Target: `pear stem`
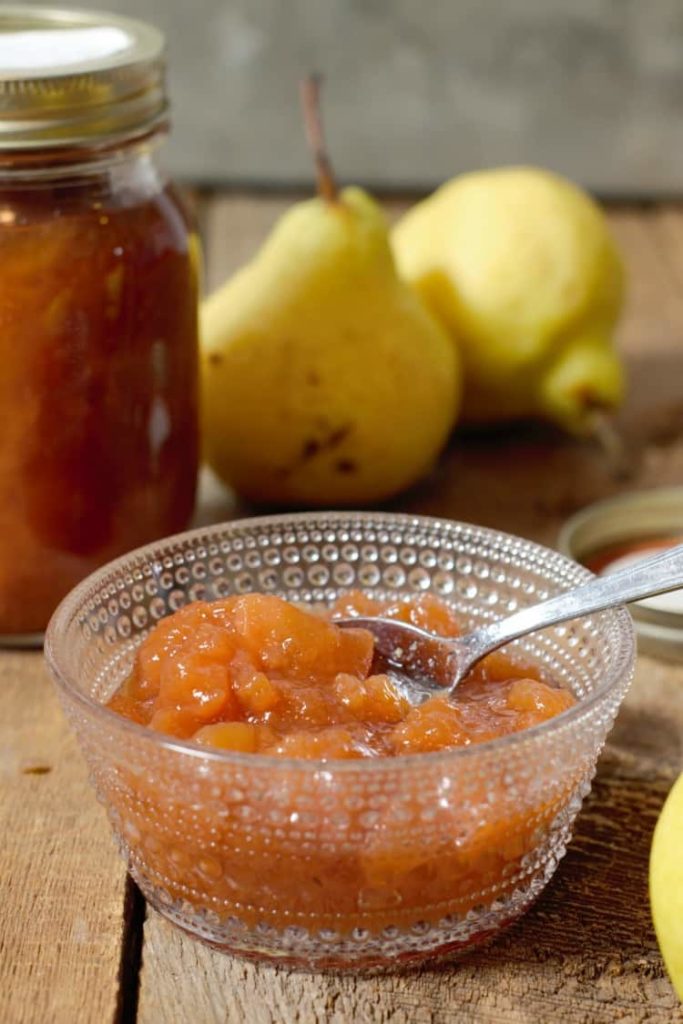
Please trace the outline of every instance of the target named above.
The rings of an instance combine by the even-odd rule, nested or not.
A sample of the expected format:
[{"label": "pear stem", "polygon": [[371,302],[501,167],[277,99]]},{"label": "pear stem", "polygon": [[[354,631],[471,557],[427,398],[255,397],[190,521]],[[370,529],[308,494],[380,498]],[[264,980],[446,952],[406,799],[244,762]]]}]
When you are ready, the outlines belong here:
[{"label": "pear stem", "polygon": [[320,107],[320,91],[321,81],[320,76],[311,74],[302,80],[300,84],[301,100],[307,139],[315,162],[318,194],[326,201],[332,203],[337,202],[338,190],[325,142]]},{"label": "pear stem", "polygon": [[606,460],[611,474],[617,479],[625,480],[633,476],[635,469],[633,459],[625,444],[623,439],[617,428],[613,419],[603,411],[595,411],[591,417],[589,429],[589,435],[597,444]]}]

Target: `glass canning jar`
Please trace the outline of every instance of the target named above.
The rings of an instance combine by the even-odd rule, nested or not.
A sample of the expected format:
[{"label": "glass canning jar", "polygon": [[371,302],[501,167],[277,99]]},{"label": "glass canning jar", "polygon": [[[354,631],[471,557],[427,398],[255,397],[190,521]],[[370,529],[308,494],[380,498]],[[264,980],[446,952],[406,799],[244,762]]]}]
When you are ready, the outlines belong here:
[{"label": "glass canning jar", "polygon": [[154,28],[132,20],[96,13],[0,7],[0,641],[26,643],[38,638],[56,604],[79,579],[115,555],[186,526],[193,510],[198,456],[197,395],[197,240],[181,200],[158,166],[158,148],[166,129],[167,105],[164,84],[163,37]]}]

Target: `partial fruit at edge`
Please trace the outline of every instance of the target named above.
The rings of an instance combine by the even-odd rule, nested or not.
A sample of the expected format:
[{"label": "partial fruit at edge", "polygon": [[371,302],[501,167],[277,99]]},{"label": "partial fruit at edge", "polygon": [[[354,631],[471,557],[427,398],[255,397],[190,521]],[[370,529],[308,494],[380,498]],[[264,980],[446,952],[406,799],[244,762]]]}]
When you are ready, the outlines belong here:
[{"label": "partial fruit at edge", "polygon": [[665,964],[677,995],[683,1002],[683,773],[672,788],[662,809],[654,833],[650,856],[650,871],[649,884],[652,915],[659,944]]}]

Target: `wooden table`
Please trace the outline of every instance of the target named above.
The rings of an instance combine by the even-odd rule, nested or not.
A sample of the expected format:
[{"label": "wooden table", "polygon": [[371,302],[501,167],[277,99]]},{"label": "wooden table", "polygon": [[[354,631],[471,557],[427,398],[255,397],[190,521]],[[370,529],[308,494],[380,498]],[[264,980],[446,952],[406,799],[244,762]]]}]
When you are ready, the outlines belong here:
[{"label": "wooden table", "polygon": [[[85,768],[59,710],[39,653],[1,653],[0,799],[0,1023],[69,1024],[224,1022],[228,1024],[299,1024],[489,1022],[592,1024],[614,1021],[655,1024],[683,1020],[656,946],[647,901],[647,861],[652,830],[665,794],[680,768],[683,745],[683,668],[641,658],[636,679],[611,736],[569,852],[535,909],[495,944],[451,966],[400,976],[376,978],[317,976],[254,966],[214,952],[179,933],[144,905],[114,850],[105,818],[88,785]],[[395,504],[397,508],[484,523],[553,544],[559,523],[577,507],[619,490],[683,482],[683,210],[669,206],[614,208],[609,215],[631,272],[630,300],[620,340],[631,370],[631,396],[621,419],[631,461],[630,479],[617,479],[601,451],[542,430],[507,432],[484,438],[455,439],[434,476]],[[252,253],[288,200],[233,195],[199,198],[198,210],[206,244],[209,284],[214,285]],[[228,494],[209,482],[199,511],[202,521],[244,513]]]}]

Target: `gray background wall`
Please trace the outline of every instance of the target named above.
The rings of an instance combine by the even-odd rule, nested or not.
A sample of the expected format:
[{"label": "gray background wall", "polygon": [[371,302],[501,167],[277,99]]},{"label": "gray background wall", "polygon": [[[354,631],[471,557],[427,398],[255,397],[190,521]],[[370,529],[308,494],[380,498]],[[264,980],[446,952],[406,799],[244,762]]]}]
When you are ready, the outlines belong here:
[{"label": "gray background wall", "polygon": [[115,10],[151,20],[167,31],[175,127],[169,154],[174,171],[184,179],[206,182],[292,185],[310,181],[311,173],[298,111],[297,80],[302,72],[314,68],[326,74],[324,105],[329,143],[340,177],[386,188],[426,188],[465,168],[523,161],[552,167],[605,195],[678,194],[683,188],[683,0],[239,0],[86,0],[78,6]]}]

